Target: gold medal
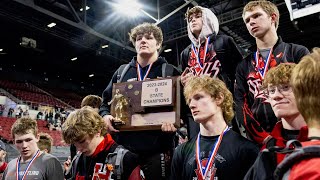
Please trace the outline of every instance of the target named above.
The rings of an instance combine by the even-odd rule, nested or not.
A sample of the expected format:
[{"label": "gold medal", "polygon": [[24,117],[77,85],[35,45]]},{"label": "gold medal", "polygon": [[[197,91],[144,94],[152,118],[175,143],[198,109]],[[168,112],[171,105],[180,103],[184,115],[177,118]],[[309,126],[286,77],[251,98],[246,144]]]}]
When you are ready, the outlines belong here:
[{"label": "gold medal", "polygon": [[135,91],[134,93],[135,95],[139,95],[140,92],[139,91]]},{"label": "gold medal", "polygon": [[111,164],[107,164],[107,168],[109,171],[113,171],[113,165]]},{"label": "gold medal", "polygon": [[132,83],[131,85],[130,83],[128,86],[128,89],[132,89],[133,87]]}]

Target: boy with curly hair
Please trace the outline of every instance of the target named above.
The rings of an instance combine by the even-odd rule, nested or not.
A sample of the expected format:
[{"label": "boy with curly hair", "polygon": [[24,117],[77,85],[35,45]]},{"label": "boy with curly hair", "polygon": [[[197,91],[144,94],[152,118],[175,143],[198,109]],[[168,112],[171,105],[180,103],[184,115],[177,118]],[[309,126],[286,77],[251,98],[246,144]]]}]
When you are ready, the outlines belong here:
[{"label": "boy with curly hair", "polygon": [[[267,99],[270,104],[275,115],[279,120],[276,124],[271,132],[270,132],[268,140],[262,147],[261,150],[268,149],[269,153],[261,152],[266,154],[260,155],[257,159],[254,165],[248,172],[245,179],[257,179],[259,176],[259,179],[272,179],[274,170],[275,170],[277,165],[282,162],[286,155],[285,153],[278,153],[270,151],[274,146],[282,148],[286,147],[286,144],[289,140],[296,139],[300,141],[306,141],[308,138],[308,128],[304,119],[297,107],[296,99],[294,94],[292,90],[291,81],[292,72],[296,65],[297,64],[291,63],[282,63],[275,67],[270,69],[267,73],[264,79],[261,87]],[[271,173],[260,173],[268,171]],[[266,177],[262,176],[266,174]]]},{"label": "boy with curly hair", "polygon": [[108,105],[112,98],[112,94],[113,84],[116,83],[132,81],[143,81],[147,79],[155,79],[159,77],[163,77],[163,64],[165,64],[165,77],[174,76],[179,76],[180,72],[172,65],[167,62],[164,58],[159,56],[159,52],[163,39],[162,30],[154,24],[148,23],[143,23],[133,28],[129,34],[130,39],[136,50],[137,56],[132,59],[128,66],[124,65],[127,69],[123,76],[120,76],[124,68],[119,67],[119,68],[114,74],[111,80],[102,95],[103,101],[99,111],[99,113],[103,118],[107,126],[107,130],[110,132],[118,132],[113,134],[114,139],[118,144],[122,145],[131,151],[139,155],[140,164],[145,174],[147,179],[157,180],[158,179],[167,179],[169,175],[172,152],[174,148],[174,134],[172,131],[168,132],[162,132],[166,129],[175,130],[174,124],[165,123],[162,125],[167,127],[163,130],[134,131],[120,132],[113,127],[111,122],[116,119],[110,114],[110,105]]},{"label": "boy with curly hair", "polygon": [[[83,179],[102,179],[133,180],[142,180],[140,168],[138,165],[138,160],[136,155],[119,146],[112,138],[110,134],[107,134],[105,124],[101,116],[91,107],[86,106],[73,112],[69,115],[66,121],[62,126],[62,135],[65,142],[69,144],[74,144],[79,152],[75,157],[65,173],[65,178],[78,180]],[[116,160],[111,158],[113,155],[117,155]],[[120,153],[124,153],[121,158]],[[127,153],[123,152],[127,151]]]},{"label": "boy with curly hair", "polygon": [[203,76],[199,77],[195,76],[190,78],[184,89],[184,93],[186,101],[190,108],[195,122],[200,124],[200,131],[197,137],[191,139],[187,142],[177,147],[173,156],[171,180],[190,180],[197,179],[201,180],[210,179],[242,179],[255,160],[259,150],[257,146],[229,128],[227,124],[231,121],[234,115],[232,94],[227,88],[224,82],[216,78],[212,78],[208,76]]}]

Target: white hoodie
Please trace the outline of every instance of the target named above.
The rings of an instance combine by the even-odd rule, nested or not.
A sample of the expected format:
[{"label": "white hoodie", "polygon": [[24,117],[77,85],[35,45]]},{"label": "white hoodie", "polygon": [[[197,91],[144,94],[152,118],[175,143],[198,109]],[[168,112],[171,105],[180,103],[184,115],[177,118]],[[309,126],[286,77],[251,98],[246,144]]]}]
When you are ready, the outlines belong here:
[{"label": "white hoodie", "polygon": [[[192,33],[190,27],[189,21],[187,21],[187,25],[188,35],[189,39],[191,40],[194,45],[194,46],[198,47],[202,44],[201,43],[205,41],[205,38],[214,33],[217,34],[218,34],[219,28],[219,23],[217,18],[213,12],[210,9],[201,7],[199,6],[195,6],[198,7],[202,10],[202,18],[203,22],[202,29],[198,38],[198,40]],[[199,42],[200,39],[200,44]]]}]

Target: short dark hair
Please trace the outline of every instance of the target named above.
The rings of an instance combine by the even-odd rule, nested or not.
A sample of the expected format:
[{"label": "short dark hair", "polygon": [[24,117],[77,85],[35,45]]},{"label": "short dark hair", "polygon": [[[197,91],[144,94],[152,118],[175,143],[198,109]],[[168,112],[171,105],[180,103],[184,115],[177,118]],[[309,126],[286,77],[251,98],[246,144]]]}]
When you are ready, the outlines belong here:
[{"label": "short dark hair", "polygon": [[52,137],[47,133],[46,133],[40,132],[42,133],[39,133],[40,138],[39,139],[38,143],[37,143],[40,150],[42,151],[46,149],[47,149],[48,154],[49,153],[51,152],[51,148],[53,141]]},{"label": "short dark hair", "polygon": [[13,139],[15,138],[15,135],[22,135],[30,133],[33,133],[36,137],[38,133],[38,128],[36,120],[34,120],[30,118],[23,117],[16,120],[14,124],[12,125],[11,132]]},{"label": "short dark hair", "polygon": [[102,98],[96,95],[86,95],[88,96],[84,97],[81,103],[81,107],[88,106],[92,107],[93,108],[99,108],[101,106],[102,102]]}]

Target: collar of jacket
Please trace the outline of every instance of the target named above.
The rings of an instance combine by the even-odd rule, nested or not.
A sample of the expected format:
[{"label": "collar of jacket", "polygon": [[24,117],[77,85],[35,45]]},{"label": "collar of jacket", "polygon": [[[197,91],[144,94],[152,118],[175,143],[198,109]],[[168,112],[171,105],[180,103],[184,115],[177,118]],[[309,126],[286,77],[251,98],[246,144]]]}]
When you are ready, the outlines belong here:
[{"label": "collar of jacket", "polygon": [[[283,137],[281,133],[282,133],[283,126],[281,121],[277,122],[272,131],[270,134],[273,138],[281,140],[286,141]],[[297,138],[297,140],[301,141],[301,142],[309,140],[308,139],[308,128],[307,126],[303,126],[300,130],[299,134]]]},{"label": "collar of jacket", "polygon": [[[154,62],[153,66],[157,66],[163,64],[164,63],[168,63],[164,57],[159,56],[157,60]],[[129,62],[130,66],[137,68],[136,67],[137,58],[135,55],[130,62],[130,64]]]}]

